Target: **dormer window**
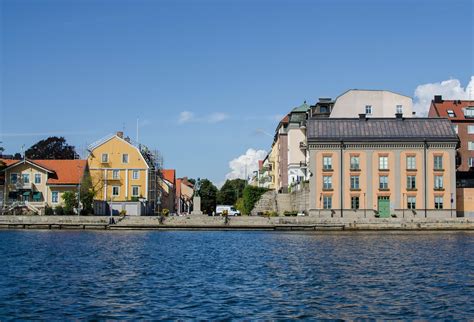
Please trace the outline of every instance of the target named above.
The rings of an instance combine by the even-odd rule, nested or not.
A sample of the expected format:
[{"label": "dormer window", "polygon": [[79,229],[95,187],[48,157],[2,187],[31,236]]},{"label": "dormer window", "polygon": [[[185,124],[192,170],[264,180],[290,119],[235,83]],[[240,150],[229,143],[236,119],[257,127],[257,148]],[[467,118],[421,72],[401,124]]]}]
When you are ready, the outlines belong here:
[{"label": "dormer window", "polygon": [[455,117],[456,116],[453,110],[447,110],[447,113],[449,117]]},{"label": "dormer window", "polygon": [[366,105],[365,108],[365,114],[368,115],[372,115],[372,106],[370,105]]},{"label": "dormer window", "polygon": [[403,114],[403,106],[401,105],[396,105],[396,113],[399,114]]},{"label": "dormer window", "polygon": [[464,116],[467,118],[474,118],[474,107],[469,107],[464,110]]}]

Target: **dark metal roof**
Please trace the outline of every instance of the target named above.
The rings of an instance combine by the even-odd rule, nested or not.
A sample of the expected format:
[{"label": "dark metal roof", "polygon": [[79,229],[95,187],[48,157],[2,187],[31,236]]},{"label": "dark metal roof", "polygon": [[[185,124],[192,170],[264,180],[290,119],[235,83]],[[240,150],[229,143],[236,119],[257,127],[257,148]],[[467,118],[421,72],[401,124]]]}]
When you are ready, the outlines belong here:
[{"label": "dark metal roof", "polygon": [[452,127],[451,123],[448,119],[438,118],[370,118],[363,119],[356,118],[329,118],[325,119],[309,119],[307,123],[307,135],[308,141],[371,141],[375,142],[394,141],[411,141],[409,142],[429,140],[457,142],[458,138]]}]

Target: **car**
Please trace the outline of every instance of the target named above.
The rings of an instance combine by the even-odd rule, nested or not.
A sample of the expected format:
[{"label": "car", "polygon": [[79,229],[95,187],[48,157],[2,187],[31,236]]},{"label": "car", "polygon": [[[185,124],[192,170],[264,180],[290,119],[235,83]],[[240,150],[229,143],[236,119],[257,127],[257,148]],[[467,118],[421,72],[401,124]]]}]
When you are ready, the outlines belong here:
[{"label": "car", "polygon": [[228,217],[229,216],[239,216],[241,215],[240,211],[235,209],[233,206],[227,205],[217,205],[216,208],[216,215],[222,215],[223,211],[226,210],[227,210]]}]

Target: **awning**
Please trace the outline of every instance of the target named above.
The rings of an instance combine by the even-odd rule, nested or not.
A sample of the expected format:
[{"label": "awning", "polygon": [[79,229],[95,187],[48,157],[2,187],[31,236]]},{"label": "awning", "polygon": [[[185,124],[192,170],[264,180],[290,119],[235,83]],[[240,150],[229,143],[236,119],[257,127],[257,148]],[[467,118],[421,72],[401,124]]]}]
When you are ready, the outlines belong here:
[{"label": "awning", "polygon": [[30,191],[26,191],[21,194],[24,196],[29,196],[30,195]]},{"label": "awning", "polygon": [[40,201],[42,197],[42,193],[40,192],[33,192],[33,200],[36,201]]}]

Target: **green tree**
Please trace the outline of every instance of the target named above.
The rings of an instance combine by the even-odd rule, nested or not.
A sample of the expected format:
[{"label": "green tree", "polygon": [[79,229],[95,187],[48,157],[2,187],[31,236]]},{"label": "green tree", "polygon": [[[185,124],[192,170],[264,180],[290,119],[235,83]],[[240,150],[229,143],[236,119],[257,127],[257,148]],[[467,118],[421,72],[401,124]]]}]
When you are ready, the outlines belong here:
[{"label": "green tree", "polygon": [[38,142],[25,151],[25,157],[32,159],[78,159],[79,157],[75,150],[75,147],[67,144],[64,137],[59,137],[53,136]]},{"label": "green tree", "polygon": [[[5,168],[5,163],[1,160],[0,161],[0,171],[3,170],[4,166]],[[0,155],[2,155],[2,154],[4,150],[4,149],[1,145],[0,148]],[[2,143],[1,141],[0,143]]]},{"label": "green tree", "polygon": [[246,181],[243,179],[235,179],[231,180],[226,180],[226,181],[219,191],[217,197],[217,204],[226,205],[235,205],[238,199],[243,196],[243,191],[246,185]]},{"label": "green tree", "polygon": [[88,214],[93,214],[93,202],[96,192],[91,179],[90,175],[86,175],[81,185],[80,194],[81,210],[81,214],[87,215]]},{"label": "green tree", "polygon": [[247,185],[244,190],[243,193],[243,206],[244,214],[249,215],[256,203],[261,197],[264,193],[268,191],[269,189]]},{"label": "green tree", "polygon": [[64,213],[67,215],[72,215],[74,212],[74,208],[78,208],[78,201],[76,192],[71,191],[67,191],[62,194],[62,198],[64,201]]},{"label": "green tree", "polygon": [[217,188],[210,180],[206,179],[201,179],[201,184],[200,188],[198,192],[200,197],[201,197],[201,210],[206,214],[211,214],[214,210],[215,212],[216,204],[217,193],[218,189]]}]

